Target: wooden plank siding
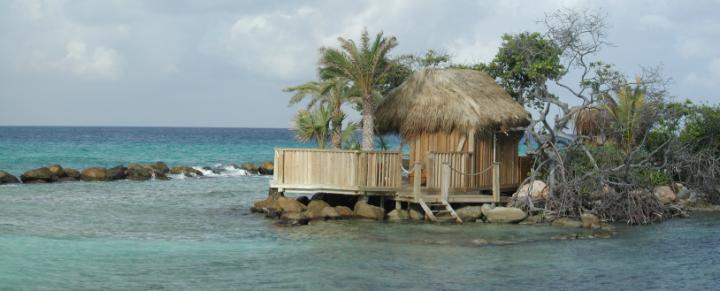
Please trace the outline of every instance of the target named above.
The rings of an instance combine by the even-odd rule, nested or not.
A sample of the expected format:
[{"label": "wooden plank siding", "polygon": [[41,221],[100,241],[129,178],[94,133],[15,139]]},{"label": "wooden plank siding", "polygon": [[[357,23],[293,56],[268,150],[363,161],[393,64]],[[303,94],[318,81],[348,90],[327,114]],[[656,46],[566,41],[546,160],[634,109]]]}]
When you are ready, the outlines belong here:
[{"label": "wooden plank siding", "polygon": [[276,164],[271,187],[275,188],[305,190],[312,189],[354,191],[396,191],[402,186],[402,171],[401,167],[402,157],[399,151],[375,152],[369,152],[346,150],[292,149],[275,149],[275,160]]}]

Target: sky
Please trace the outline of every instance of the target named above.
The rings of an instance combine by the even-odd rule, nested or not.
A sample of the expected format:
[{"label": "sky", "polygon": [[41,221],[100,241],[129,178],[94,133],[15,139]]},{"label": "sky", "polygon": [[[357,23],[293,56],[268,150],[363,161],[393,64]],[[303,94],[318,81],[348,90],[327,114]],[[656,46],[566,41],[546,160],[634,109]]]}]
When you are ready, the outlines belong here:
[{"label": "sky", "polygon": [[679,100],[685,99],[717,105],[720,98],[720,0],[696,1],[569,1],[390,1],[253,1],[231,0],[201,1],[179,0],[129,1],[111,0],[102,1],[86,0],[74,1],[0,0],[0,125],[256,127],[289,127],[292,116],[299,106],[287,107],[289,95],[282,89],[315,79],[319,47],[336,46],[338,37],[357,39],[363,28],[397,37],[399,44],[390,54],[423,53],[429,49],[450,53],[455,63],[475,63],[490,61],[498,50],[501,34],[543,30],[538,20],[557,9],[570,8],[600,11],[607,16],[609,47],[600,52],[598,59],[614,64],[630,77],[640,72],[640,66],[662,65],[664,74],[673,79],[669,91]]}]

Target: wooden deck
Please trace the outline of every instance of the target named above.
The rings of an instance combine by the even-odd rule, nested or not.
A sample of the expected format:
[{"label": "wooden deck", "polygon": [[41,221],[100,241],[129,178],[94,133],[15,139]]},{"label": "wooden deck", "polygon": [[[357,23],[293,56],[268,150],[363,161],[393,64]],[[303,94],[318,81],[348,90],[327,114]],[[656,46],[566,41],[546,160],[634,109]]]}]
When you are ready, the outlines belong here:
[{"label": "wooden deck", "polygon": [[[488,173],[492,176],[492,184],[479,185],[469,176],[463,176],[466,168],[454,168],[457,163],[447,161],[464,161],[466,153],[442,153],[442,158],[432,159],[438,163],[432,165],[432,169],[428,174],[428,185],[422,184],[421,179],[409,179],[403,174],[401,153],[397,151],[370,152],[346,150],[290,149],[275,149],[275,170],[270,186],[280,192],[317,193],[328,193],[348,195],[370,195],[383,196],[399,202],[422,203],[461,203],[465,204],[502,203],[507,201],[507,197],[500,196],[501,192],[510,192],[515,190],[518,185],[500,185],[500,171],[499,164],[495,164]],[[410,171],[418,177],[422,175],[425,169],[417,162]]]}]

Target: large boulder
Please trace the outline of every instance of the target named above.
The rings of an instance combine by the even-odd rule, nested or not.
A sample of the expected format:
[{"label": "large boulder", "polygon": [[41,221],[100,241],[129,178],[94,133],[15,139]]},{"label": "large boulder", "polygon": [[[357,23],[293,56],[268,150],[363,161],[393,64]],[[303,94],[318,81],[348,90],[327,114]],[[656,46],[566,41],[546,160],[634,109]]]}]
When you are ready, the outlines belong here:
[{"label": "large boulder", "polygon": [[293,199],[292,199],[285,197],[278,197],[277,200],[277,205],[283,213],[284,212],[303,212],[307,207],[301,203]]},{"label": "large boulder", "polygon": [[344,206],[336,206],[335,208],[336,212],[341,216],[339,217],[349,218],[354,216],[354,214],[353,210],[348,207]]},{"label": "large boulder", "polygon": [[86,181],[104,181],[108,180],[108,173],[107,169],[99,167],[91,167],[84,169],[81,173],[81,180]]},{"label": "large boulder", "polygon": [[261,200],[254,203],[253,207],[251,207],[251,211],[254,212],[267,212],[271,210],[279,210],[280,208],[278,204],[277,199],[276,197],[268,197],[264,200]]},{"label": "large boulder", "polygon": [[107,169],[107,174],[108,180],[121,180],[126,179],[127,175],[127,173],[126,175],[127,168],[121,165]]},{"label": "large boulder", "polygon": [[71,178],[79,179],[80,177],[80,171],[76,170],[78,169],[68,168],[64,168],[64,170],[66,177]]},{"label": "large boulder", "polygon": [[171,169],[170,170],[170,174],[179,175],[183,175],[187,177],[190,177],[203,176],[203,173],[200,171],[191,167],[185,166],[176,166]]},{"label": "large boulder", "polygon": [[408,220],[409,216],[408,211],[396,208],[388,213],[387,216],[389,221],[399,221]]},{"label": "large boulder", "polygon": [[126,171],[127,179],[132,180],[148,180],[152,178],[155,174],[153,168],[144,165],[138,164],[129,164]]},{"label": "large boulder", "polygon": [[324,208],[323,208],[321,212],[321,217],[327,219],[336,219],[341,217],[340,215],[334,207],[328,206]]},{"label": "large boulder", "polygon": [[310,201],[310,199],[306,196],[300,196],[296,198],[296,202],[297,201],[305,205],[308,205]]},{"label": "large boulder", "polygon": [[455,210],[457,215],[458,215],[463,222],[471,222],[475,221],[481,217],[482,215],[482,211],[480,206],[467,206]]},{"label": "large boulder", "polygon": [[164,162],[159,161],[154,163],[147,165],[151,168],[157,173],[165,174],[169,173],[170,169],[169,168]]},{"label": "large boulder", "polygon": [[325,208],[330,207],[331,206],[327,203],[321,200],[313,200],[308,203],[306,215],[311,219],[316,219],[324,217],[322,213]]},{"label": "large boulder", "polygon": [[416,220],[418,221],[423,220],[425,219],[424,214],[417,210],[412,208],[408,210],[408,218],[411,220]]},{"label": "large boulder", "polygon": [[555,226],[573,228],[579,228],[583,226],[582,222],[577,220],[565,217],[564,217],[553,220],[551,225]]},{"label": "large boulder", "polygon": [[41,167],[43,168],[39,168],[27,171],[20,176],[20,180],[24,183],[48,183],[53,181],[53,175],[51,171],[46,167]]},{"label": "large boulder", "polygon": [[273,162],[267,161],[268,162],[264,162],[258,169],[258,172],[263,175],[273,175],[274,167]]},{"label": "large boulder", "polygon": [[675,193],[670,186],[659,186],[654,188],[654,194],[661,203],[665,204],[669,204],[677,200],[677,198]]},{"label": "large boulder", "polygon": [[358,201],[354,207],[354,214],[360,218],[364,218],[378,220],[383,220],[385,215],[384,209],[380,207],[373,206],[363,201]]},{"label": "large boulder", "polygon": [[498,207],[490,208],[486,207],[481,209],[483,214],[488,222],[495,223],[513,223],[520,222],[528,216],[522,209],[510,207]]},{"label": "large boulder", "polygon": [[66,174],[62,166],[58,164],[55,164],[48,167],[48,168],[53,175],[58,178],[61,178],[66,176]]},{"label": "large boulder", "polygon": [[581,215],[581,219],[582,227],[587,228],[597,228],[601,227],[601,222],[599,218],[596,215],[588,213],[584,213],[582,214]]},{"label": "large boulder", "polygon": [[521,186],[517,191],[517,192],[513,194],[513,197],[519,200],[527,199],[528,195],[533,201],[543,201],[548,198],[549,190],[548,186],[544,182],[539,180],[536,180],[531,183],[527,183]]},{"label": "large boulder", "polygon": [[19,183],[20,181],[18,178],[11,174],[7,172],[0,170],[0,184],[6,184],[15,183]]}]

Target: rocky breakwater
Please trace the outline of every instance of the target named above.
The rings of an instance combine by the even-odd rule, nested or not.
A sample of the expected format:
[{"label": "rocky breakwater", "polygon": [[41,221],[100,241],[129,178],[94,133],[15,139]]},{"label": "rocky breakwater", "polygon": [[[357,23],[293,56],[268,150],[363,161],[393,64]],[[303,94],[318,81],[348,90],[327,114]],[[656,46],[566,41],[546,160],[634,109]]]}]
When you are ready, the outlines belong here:
[{"label": "rocky breakwater", "polygon": [[362,219],[381,220],[385,220],[385,211],[383,208],[371,205],[363,201],[355,202],[352,209],[346,205],[333,205],[321,199],[322,195],[315,196],[312,200],[302,196],[295,199],[279,195],[272,195],[264,200],[256,202],[251,209],[252,212],[265,214],[268,218],[278,219],[278,223],[282,225],[305,225],[312,221],[317,220],[347,219],[352,218]]}]

